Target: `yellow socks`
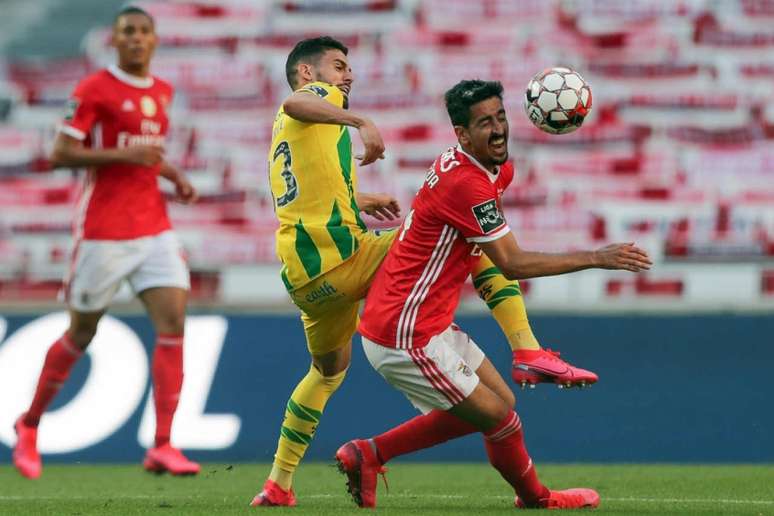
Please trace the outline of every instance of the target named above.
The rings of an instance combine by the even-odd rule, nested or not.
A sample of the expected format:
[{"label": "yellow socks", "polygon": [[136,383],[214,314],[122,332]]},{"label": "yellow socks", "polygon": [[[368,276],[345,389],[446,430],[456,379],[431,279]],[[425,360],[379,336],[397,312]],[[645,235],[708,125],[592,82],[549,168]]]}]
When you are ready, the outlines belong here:
[{"label": "yellow socks", "polygon": [[308,373],[299,383],[288,401],[274,462],[269,478],[278,484],[282,489],[287,490],[292,486],[292,480],[294,472],[304,455],[313,437],[325,406],[329,398],[342,382],[346,374],[346,370],[336,375],[329,377],[325,377],[312,365]]},{"label": "yellow socks", "polygon": [[534,350],[540,349],[540,346],[532,332],[528,319],[525,306],[518,281],[508,281],[487,256],[482,254],[477,264],[473,266],[472,273],[473,283],[479,295],[486,303],[508,340],[511,349]]}]

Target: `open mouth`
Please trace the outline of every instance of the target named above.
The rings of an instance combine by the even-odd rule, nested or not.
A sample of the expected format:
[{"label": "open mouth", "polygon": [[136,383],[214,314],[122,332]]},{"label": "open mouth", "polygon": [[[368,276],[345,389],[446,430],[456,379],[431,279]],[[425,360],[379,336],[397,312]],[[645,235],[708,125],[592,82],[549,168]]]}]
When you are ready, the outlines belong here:
[{"label": "open mouth", "polygon": [[489,144],[492,149],[497,152],[505,152],[506,148],[506,138],[503,136],[498,136],[490,139]]}]

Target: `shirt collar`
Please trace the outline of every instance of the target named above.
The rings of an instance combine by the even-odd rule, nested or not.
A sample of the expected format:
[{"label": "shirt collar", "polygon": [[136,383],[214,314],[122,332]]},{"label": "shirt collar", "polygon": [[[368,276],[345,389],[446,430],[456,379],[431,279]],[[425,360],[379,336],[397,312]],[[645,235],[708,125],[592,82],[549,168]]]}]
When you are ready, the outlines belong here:
[{"label": "shirt collar", "polygon": [[463,150],[459,143],[456,147],[458,152],[464,155],[476,166],[487,175],[491,182],[493,183],[497,180],[499,173],[500,167],[495,167],[496,173],[493,173],[488,170],[477,160],[472,156]]},{"label": "shirt collar", "polygon": [[107,69],[112,75],[120,81],[135,87],[145,89],[149,88],[154,85],[154,80],[152,76],[144,77],[138,77],[127,73],[114,64],[109,66]]}]

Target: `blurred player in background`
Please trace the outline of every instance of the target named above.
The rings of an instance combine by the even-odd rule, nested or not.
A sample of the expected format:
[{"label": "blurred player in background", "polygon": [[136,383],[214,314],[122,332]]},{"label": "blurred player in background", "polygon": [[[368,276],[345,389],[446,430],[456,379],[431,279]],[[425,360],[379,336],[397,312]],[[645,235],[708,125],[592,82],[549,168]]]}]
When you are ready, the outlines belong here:
[{"label": "blurred player in background", "polygon": [[170,432],[183,380],[183,339],[186,301],[189,288],[189,273],[167,215],[165,201],[158,187],[157,177],[161,176],[174,183],[179,200],[186,203],[196,201],[196,191],[182,173],[165,161],[163,144],[168,127],[167,109],[173,97],[173,87],[149,73],[150,62],[157,42],[153,18],[140,8],[126,7],[115,17],[111,42],[118,53],[118,63],[83,79],[73,93],[51,157],[52,165],[59,167],[88,167],[87,174],[74,225],[75,238],[71,266],[65,284],[65,295],[70,314],[70,327],[48,350],[31,406],[15,423],[18,440],[13,452],[13,461],[20,473],[29,478],[40,477],[42,466],[36,443],[40,418],[95,335],[98,323],[124,278],[128,281],[145,306],[157,335],[152,364],[153,389],[156,415],[155,446],[147,452],[143,465],[146,470],[176,474],[197,474],[200,467],[170,445]]},{"label": "blurred player in background", "polygon": [[482,432],[489,460],[515,490],[519,507],[554,508],[597,507],[600,496],[591,489],[551,491],[540,483],[524,443],[520,419],[513,409],[515,399],[505,382],[477,345],[452,322],[463,284],[481,250],[510,279],[561,274],[591,268],[616,269],[636,272],[650,268],[651,263],[646,253],[632,244],[614,244],[595,251],[552,254],[521,250],[502,213],[501,195],[514,176],[513,164],[508,161],[508,123],[502,101],[503,88],[499,82],[462,81],[445,94],[446,104],[459,144],[437,157],[400,230],[398,238],[374,277],[359,327],[365,353],[372,366],[391,384],[401,391],[423,414],[373,439],[349,441],[335,453],[341,470],[348,475],[348,489],[360,507],[374,507],[377,473],[384,473],[383,464],[395,457],[475,432]]},{"label": "blurred player in background", "polygon": [[[357,326],[359,305],[395,236],[395,232],[368,231],[360,216],[361,211],[380,219],[392,220],[399,215],[398,202],[389,195],[359,193],[348,127],[356,128],[365,147],[359,165],[368,165],[383,156],[384,144],[378,130],[371,120],[347,109],[353,77],[347,58],[348,48],[329,36],[300,41],[287,57],[286,79],[294,92],[284,102],[275,119],[269,156],[270,178],[275,207],[280,226],[277,232],[277,253],[283,263],[281,277],[294,303],[299,307],[312,363],[307,374],[296,387],[288,402],[272,469],[262,491],[251,501],[254,506],[293,506],[296,502],[292,486],[293,475],[313,437],[328,399],[343,381],[350,363],[351,341]],[[489,259],[468,261],[477,288],[497,319],[515,351],[532,353],[531,361],[544,372],[535,382],[561,379],[572,384],[597,381],[594,374],[571,366],[553,354],[541,350],[531,331],[517,283],[506,280]]]}]

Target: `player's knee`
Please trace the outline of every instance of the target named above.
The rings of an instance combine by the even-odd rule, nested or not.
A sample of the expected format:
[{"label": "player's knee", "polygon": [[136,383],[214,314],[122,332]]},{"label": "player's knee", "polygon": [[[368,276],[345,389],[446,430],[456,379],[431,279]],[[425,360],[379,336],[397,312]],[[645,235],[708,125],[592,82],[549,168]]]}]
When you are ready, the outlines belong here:
[{"label": "player's knee", "polygon": [[343,370],[331,375],[324,375],[318,371],[317,372],[319,375],[319,380],[324,386],[327,391],[331,393],[337,390],[339,386],[343,383],[345,377],[348,371],[348,367]]},{"label": "player's knee", "polygon": [[513,392],[509,389],[508,390],[502,393],[503,400],[504,400],[508,407],[512,409],[515,408],[516,400],[516,398]]},{"label": "player's knee", "polygon": [[158,322],[159,328],[157,328],[158,333],[170,335],[182,335],[184,331],[185,321],[185,313],[169,313],[160,318]]},{"label": "player's knee", "polygon": [[491,412],[492,417],[491,422],[495,425],[499,424],[507,417],[513,412],[513,407],[509,405],[503,400],[502,404],[498,404],[497,408]]},{"label": "player's knee", "polygon": [[348,371],[348,368],[332,376],[327,376],[323,378],[326,384],[335,389],[339,387],[342,383]]},{"label": "player's knee", "polygon": [[82,350],[86,349],[93,339],[96,333],[96,326],[79,326],[71,327],[68,331],[68,335],[75,346]]},{"label": "player's knee", "polygon": [[313,354],[312,359],[312,367],[318,371],[321,376],[326,377],[333,377],[346,372],[351,362],[351,348],[345,346],[331,352],[323,354]]}]

